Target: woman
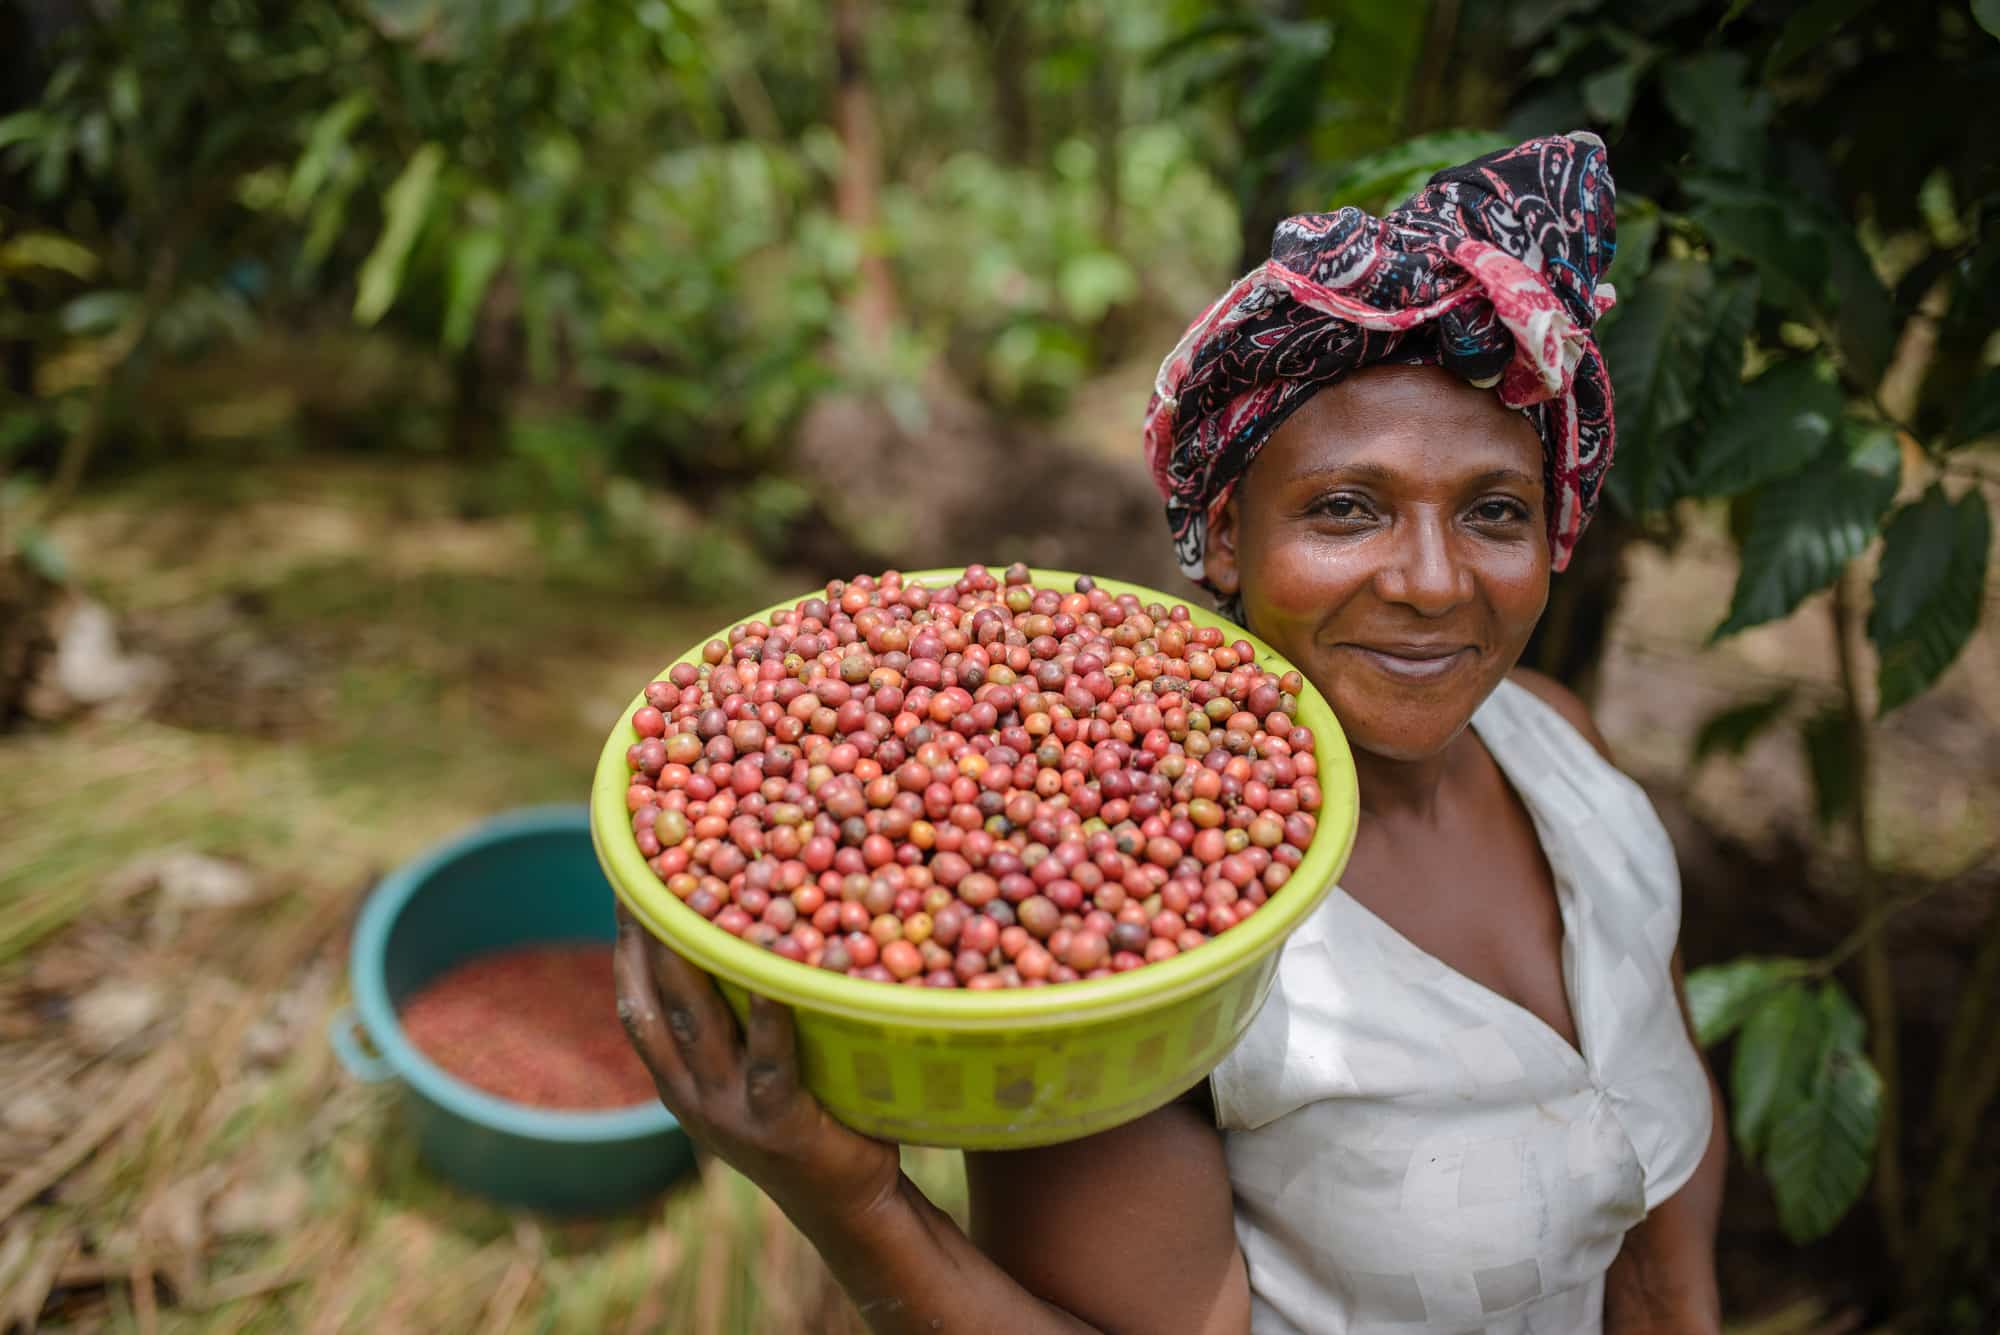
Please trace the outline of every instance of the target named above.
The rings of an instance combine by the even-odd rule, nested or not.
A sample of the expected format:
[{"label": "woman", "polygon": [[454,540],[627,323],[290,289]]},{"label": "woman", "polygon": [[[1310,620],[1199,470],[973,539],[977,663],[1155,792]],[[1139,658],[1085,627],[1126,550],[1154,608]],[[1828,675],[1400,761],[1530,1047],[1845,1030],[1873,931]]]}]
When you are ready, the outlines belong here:
[{"label": "woman", "polygon": [[1679,888],[1671,847],[1641,791],[1616,771],[1578,700],[1514,666],[1595,502],[1613,448],[1609,385],[1589,330],[1612,296],[1598,281],[1613,252],[1612,189],[1599,140],[1583,133],[1533,142],[1438,175],[1409,205],[1378,220],[1354,210],[1287,220],[1271,257],[1208,310],[1164,364],[1145,433],[1183,568],[1311,678],[1334,706],[1355,756],[1364,819],[1342,884],[1287,943],[1270,999],[1223,1065],[1189,1097],[1114,1132],[1047,1149],[967,1156],[974,1225],[969,1238],[902,1177],[895,1148],[848,1133],[798,1087],[789,1014],[759,1001],[742,1034],[708,981],[628,924],[619,948],[621,1012],[666,1101],[694,1135],[768,1191],[817,1246],[875,1331],[1028,1332],[1713,1331],[1720,1326],[1712,1254],[1725,1151],[1719,1105],[1679,1005]]}]

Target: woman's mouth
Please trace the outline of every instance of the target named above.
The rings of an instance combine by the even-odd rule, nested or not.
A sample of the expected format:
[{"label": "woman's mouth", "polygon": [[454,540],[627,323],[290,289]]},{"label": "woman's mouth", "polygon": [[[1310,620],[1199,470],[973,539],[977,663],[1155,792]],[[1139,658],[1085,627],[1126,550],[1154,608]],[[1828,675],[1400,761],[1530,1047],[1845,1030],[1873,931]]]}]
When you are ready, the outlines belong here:
[{"label": "woman's mouth", "polygon": [[1469,645],[1391,644],[1366,644],[1350,643],[1342,646],[1364,658],[1383,674],[1410,682],[1431,682],[1448,675],[1473,659],[1476,651]]}]

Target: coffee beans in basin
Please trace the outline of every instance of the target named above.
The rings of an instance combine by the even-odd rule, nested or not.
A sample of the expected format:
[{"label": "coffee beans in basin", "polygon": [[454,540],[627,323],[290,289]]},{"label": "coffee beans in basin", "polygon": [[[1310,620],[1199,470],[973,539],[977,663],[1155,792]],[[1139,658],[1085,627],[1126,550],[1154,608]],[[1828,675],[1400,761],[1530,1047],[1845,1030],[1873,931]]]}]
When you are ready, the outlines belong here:
[{"label": "coffee beans in basin", "polygon": [[622,1108],[650,1102],[655,1096],[651,1080],[615,1015],[612,949],[606,944],[528,945],[479,956],[430,981],[403,1005],[398,1018],[412,1044],[447,1072],[490,1094],[525,1106],[576,1111]]},{"label": "coffee beans in basin", "polygon": [[1321,799],[1312,733],[1296,722],[1299,675],[1267,671],[1248,642],[1193,623],[1187,608],[1099,590],[1086,575],[1066,590],[1035,586],[1025,565],[996,574],[976,564],[941,588],[906,581],[895,571],[838,582],[766,620],[745,621],[649,686],[634,716],[627,803],[638,848],[670,891],[719,929],[803,964],[874,981],[979,989],[1036,986],[1111,975],[1192,951],[1251,915],[1286,883],[1313,837]]}]

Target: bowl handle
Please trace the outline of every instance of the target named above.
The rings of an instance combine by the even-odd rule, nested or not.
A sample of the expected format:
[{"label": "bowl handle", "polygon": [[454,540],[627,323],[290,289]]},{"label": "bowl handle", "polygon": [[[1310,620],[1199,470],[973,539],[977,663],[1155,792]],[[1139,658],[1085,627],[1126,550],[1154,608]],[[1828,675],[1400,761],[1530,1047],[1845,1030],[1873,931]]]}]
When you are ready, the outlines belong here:
[{"label": "bowl handle", "polygon": [[387,1059],[366,1049],[358,1032],[358,1018],[352,1006],[343,1005],[330,1019],[327,1032],[330,1044],[341,1063],[355,1079],[368,1083],[377,1083],[390,1079],[396,1071]]}]

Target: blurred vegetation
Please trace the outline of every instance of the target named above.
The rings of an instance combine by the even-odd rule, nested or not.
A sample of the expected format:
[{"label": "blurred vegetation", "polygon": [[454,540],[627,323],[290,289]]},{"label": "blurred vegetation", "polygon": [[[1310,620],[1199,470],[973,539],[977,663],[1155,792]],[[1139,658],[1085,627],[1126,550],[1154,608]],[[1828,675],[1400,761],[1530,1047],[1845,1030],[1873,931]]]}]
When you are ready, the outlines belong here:
[{"label": "blurred vegetation", "polygon": [[[786,435],[812,398],[845,377],[911,400],[925,367],[941,359],[1001,405],[1047,411],[1095,364],[1113,312],[1147,300],[1176,312],[1198,301],[1226,246],[1234,209],[1126,52],[1150,49],[1171,16],[1121,7],[1049,6],[1008,20],[1034,29],[1039,57],[1021,69],[982,49],[977,15],[887,15],[869,30],[871,86],[882,89],[878,158],[898,164],[867,233],[842,220],[833,198],[857,166],[829,122],[830,11],[811,3],[771,4],[753,19],[709,3],[427,4],[314,0],[291,6],[134,0],[103,21],[75,17],[48,36],[46,77],[35,102],[0,121],[7,226],[5,335],[15,355],[0,423],[0,453],[41,496],[18,489],[8,513],[18,527],[65,502],[100,452],[184,449],[187,435],[269,434],[255,404],[164,416],[146,391],[160,366],[275,330],[325,330],[334,311],[401,341],[449,379],[446,394],[379,408],[370,444],[501,456],[526,493],[603,537],[644,534],[646,506],[617,480],[742,495],[747,512],[781,524],[804,507],[779,468]],[[1008,156],[964,72],[988,59],[1034,84],[1033,160]],[[848,299],[867,256],[891,257],[906,312],[892,344],[855,357]],[[1119,211],[1118,200],[1166,198],[1182,207]]]},{"label": "blurred vegetation", "polygon": [[2000,406],[2000,123],[1985,108],[2000,71],[2000,10],[1988,0],[1652,0],[1234,0],[975,0],[939,5],[692,0],[23,0],[0,11],[0,727],[18,717],[63,590],[90,583],[93,553],[58,548],[51,527],[106,479],[161,465],[234,475],[327,450],[450,467],[461,512],[525,516],[551,572],[581,578],[615,556],[628,586],[696,603],[741,597],[817,531],[853,522],[849,494],[885,480],[812,475],[794,449],[816,404],[862,395],[920,439],[941,386],[963,388],[1002,421],[1048,432],[1095,378],[1149,362],[1227,279],[1263,258],[1273,223],[1295,209],[1394,204],[1437,168],[1529,135],[1589,126],[1607,137],[1621,194],[1616,307],[1601,328],[1619,397],[1620,450],[1606,513],[1554,596],[1532,660],[1589,692],[1632,554],[1720,531],[1741,550],[1741,572],[1715,636],[1795,617],[1823,618],[1833,696],[1783,685],[1709,719],[1689,758],[1740,756],[1767,729],[1791,729],[1809,764],[1824,841],[1844,858],[1849,937],[1820,959],[1752,958],[1693,975],[1704,1039],[1728,1043],[1738,1145],[1769,1176],[1785,1231],[1802,1242],[1828,1233],[1873,1182],[1867,1234],[1889,1259],[1870,1301],[1933,1328],[1986,1329],[2000,1309],[1991,1174],[1978,1168],[2000,1090],[2000,913],[1988,913],[1932,1092],[1910,1090],[1884,927],[1914,900],[1887,893],[1873,749],[1882,718],[1924,693],[1959,660],[1986,610]]}]

